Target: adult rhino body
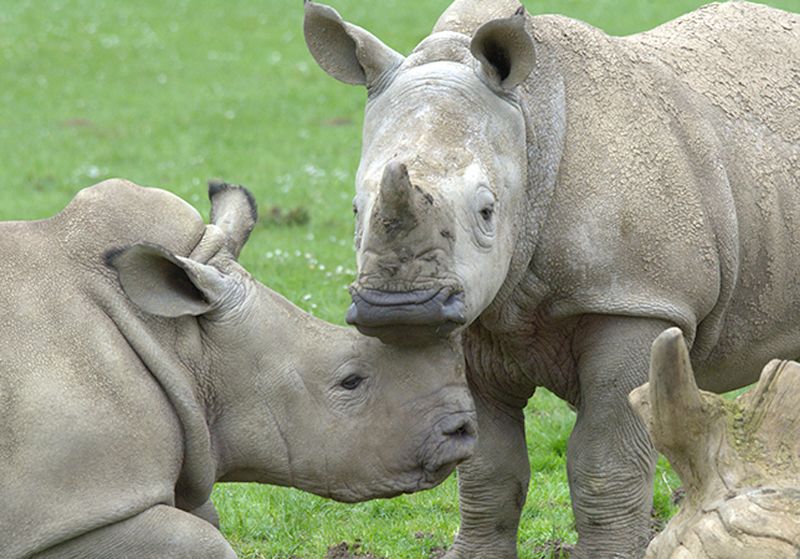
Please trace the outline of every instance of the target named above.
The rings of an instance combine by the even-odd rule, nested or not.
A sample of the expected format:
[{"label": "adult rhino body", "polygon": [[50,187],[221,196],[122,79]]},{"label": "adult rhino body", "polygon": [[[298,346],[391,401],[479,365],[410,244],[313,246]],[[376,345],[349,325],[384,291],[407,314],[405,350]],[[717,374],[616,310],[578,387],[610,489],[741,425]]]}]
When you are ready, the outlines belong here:
[{"label": "adult rhino body", "polygon": [[528,17],[517,1],[456,0],[409,57],[403,57],[323,5],[306,3],[306,42],[323,69],[344,82],[367,85],[368,95],[355,203],[358,274],[347,319],[365,333],[393,342],[462,332],[470,382],[477,401],[480,436],[476,455],[460,467],[461,527],[448,558],[516,557],[516,533],[530,475],[525,446],[522,408],[538,385],[546,387],[577,408],[577,421],[568,446],[568,474],[579,540],[573,557],[629,557],[642,555],[647,541],[655,453],[644,428],[627,403],[626,393],[646,380],[650,344],[665,327],[679,326],[687,338],[699,387],[719,392],[753,382],[767,359],[800,355],[800,21],[797,15],[742,1],[711,5],[645,33],[616,39],[580,22],[557,16]]},{"label": "adult rhino body", "polygon": [[421,352],[398,349],[311,317],[256,281],[235,260],[255,221],[255,208],[245,190],[220,185],[212,189],[212,224],[207,226],[193,207],[168,192],[112,180],[81,191],[65,210],[49,220],[0,223],[0,340],[0,556],[7,558],[229,558],[235,555],[214,525],[187,511],[212,512],[209,496],[215,480],[254,481],[292,486],[343,501],[356,501],[427,488],[441,481],[472,449],[474,411],[464,378],[461,352],[448,343]]}]

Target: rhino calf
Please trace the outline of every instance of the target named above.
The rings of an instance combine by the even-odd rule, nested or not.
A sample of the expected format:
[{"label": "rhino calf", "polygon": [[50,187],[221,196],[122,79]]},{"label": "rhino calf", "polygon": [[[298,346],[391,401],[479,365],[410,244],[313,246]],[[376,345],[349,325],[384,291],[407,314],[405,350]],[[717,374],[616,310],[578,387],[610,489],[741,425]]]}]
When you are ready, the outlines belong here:
[{"label": "rhino calf", "polygon": [[255,222],[255,206],[245,190],[225,185],[212,187],[212,225],[205,225],[196,210],[170,193],[112,179],[81,191],[62,213],[42,221],[0,223],[0,309],[0,472],[0,556],[4,558],[230,558],[236,554],[213,525],[186,511],[211,509],[209,497],[214,481],[252,481],[292,486],[334,499],[351,502],[430,488],[443,480],[471,452],[475,433],[473,404],[466,385],[460,349],[449,343],[411,350],[395,348],[309,316],[252,278],[235,260]]},{"label": "rhino calf", "polygon": [[734,557],[753,559],[796,559],[800,551],[800,493],[798,489],[800,425],[800,411],[796,404],[800,397],[800,363],[774,360],[764,368],[758,385],[734,401],[698,389],[683,336],[679,329],[673,328],[661,333],[652,346],[649,383],[630,392],[631,403],[646,424],[656,448],[667,456],[684,484],[686,497],[679,513],[651,543],[646,553],[646,559],[722,559]]}]

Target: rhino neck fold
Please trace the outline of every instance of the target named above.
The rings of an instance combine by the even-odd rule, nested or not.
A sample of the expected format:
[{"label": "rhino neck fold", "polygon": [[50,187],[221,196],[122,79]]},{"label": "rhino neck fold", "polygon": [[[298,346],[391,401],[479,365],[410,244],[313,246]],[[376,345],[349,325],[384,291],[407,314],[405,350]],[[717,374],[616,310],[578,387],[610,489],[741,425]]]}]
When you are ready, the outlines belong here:
[{"label": "rhino neck fold", "polygon": [[166,349],[172,345],[156,338],[154,330],[165,327],[152,325],[135,313],[116,294],[106,298],[100,306],[113,322],[145,367],[160,385],[176,413],[183,432],[183,463],[175,488],[175,506],[184,510],[191,510],[202,506],[209,498],[216,477],[216,465],[212,452],[210,435],[203,407],[196,394],[196,379],[192,371],[187,370],[175,353]]},{"label": "rhino neck fold", "polygon": [[[522,298],[535,307],[550,289],[536,278],[535,270],[530,269],[543,227],[546,222],[563,154],[566,131],[566,115],[567,107],[564,80],[558,71],[554,58],[544,43],[536,41],[536,65],[529,78],[518,88],[517,99],[525,121],[527,154],[527,180],[525,186],[525,208],[519,215],[518,232],[506,279],[492,302],[481,314],[481,321],[491,329],[514,327],[509,323],[518,313],[506,311],[507,305],[520,298],[513,295],[519,289],[525,290]],[[528,25],[536,28],[535,17]],[[530,302],[531,295],[535,295],[539,300]],[[532,293],[530,288],[535,284]]]}]

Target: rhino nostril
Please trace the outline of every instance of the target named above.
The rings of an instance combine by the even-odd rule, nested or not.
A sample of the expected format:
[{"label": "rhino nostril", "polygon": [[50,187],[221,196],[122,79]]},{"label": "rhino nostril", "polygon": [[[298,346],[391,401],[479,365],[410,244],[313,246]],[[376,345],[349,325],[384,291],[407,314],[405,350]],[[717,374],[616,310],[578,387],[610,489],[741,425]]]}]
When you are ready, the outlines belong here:
[{"label": "rhino nostril", "polygon": [[444,436],[464,441],[468,441],[474,438],[475,434],[475,429],[472,423],[469,419],[465,419],[454,426],[443,431]]},{"label": "rhino nostril", "polygon": [[468,434],[468,432],[466,426],[464,425],[453,431],[445,434],[449,436],[460,437],[462,437]]}]

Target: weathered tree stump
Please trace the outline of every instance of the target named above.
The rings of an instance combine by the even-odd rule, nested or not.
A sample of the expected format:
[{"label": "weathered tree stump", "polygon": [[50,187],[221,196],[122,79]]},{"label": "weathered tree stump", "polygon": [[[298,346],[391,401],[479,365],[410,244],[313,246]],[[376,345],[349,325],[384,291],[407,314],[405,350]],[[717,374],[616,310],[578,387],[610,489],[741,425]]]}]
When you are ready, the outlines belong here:
[{"label": "weathered tree stump", "polygon": [[800,363],[773,360],[763,370],[757,386],[733,401],[697,389],[686,345],[680,329],[672,328],[661,334],[653,344],[651,355],[650,382],[630,392],[630,403],[646,423],[656,448],[667,457],[684,484],[686,495],[679,512],[648,547],[646,559],[727,559],[731,558],[774,559],[800,557]]}]

